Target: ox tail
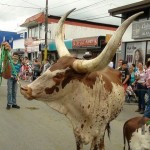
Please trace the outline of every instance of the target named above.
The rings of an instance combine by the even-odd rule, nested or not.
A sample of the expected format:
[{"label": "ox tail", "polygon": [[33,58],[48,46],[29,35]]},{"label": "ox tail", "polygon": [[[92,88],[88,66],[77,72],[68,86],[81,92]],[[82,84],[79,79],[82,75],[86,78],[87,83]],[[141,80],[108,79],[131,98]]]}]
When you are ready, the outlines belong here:
[{"label": "ox tail", "polygon": [[110,136],[111,132],[110,123],[107,123],[107,124],[106,128],[109,140],[110,140]]},{"label": "ox tail", "polygon": [[123,135],[124,145],[123,150],[125,150],[126,142],[126,135],[125,134],[126,122],[123,127]]}]

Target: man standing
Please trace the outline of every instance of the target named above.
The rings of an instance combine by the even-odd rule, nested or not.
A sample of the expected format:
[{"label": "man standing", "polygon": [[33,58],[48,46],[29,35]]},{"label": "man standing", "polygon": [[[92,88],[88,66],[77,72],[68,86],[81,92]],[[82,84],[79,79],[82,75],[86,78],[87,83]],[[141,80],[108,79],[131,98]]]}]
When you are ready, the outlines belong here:
[{"label": "man standing", "polygon": [[127,86],[129,85],[129,81],[130,75],[129,71],[127,67],[127,63],[129,62],[126,61],[122,61],[122,66],[118,69],[122,74],[122,83],[124,87],[125,91],[126,91]]},{"label": "man standing", "polygon": [[21,65],[19,61],[19,57],[18,53],[14,53],[12,57],[13,62],[12,66],[13,64],[14,67],[11,66],[11,71],[12,69],[11,76],[12,77],[7,80],[7,105],[6,109],[8,109],[8,111],[11,107],[13,108],[20,109],[20,105],[19,107],[16,103],[17,87],[18,74],[20,71]]},{"label": "man standing", "polygon": [[46,58],[45,63],[43,67],[42,73],[43,73],[51,66],[48,59],[47,60]]}]

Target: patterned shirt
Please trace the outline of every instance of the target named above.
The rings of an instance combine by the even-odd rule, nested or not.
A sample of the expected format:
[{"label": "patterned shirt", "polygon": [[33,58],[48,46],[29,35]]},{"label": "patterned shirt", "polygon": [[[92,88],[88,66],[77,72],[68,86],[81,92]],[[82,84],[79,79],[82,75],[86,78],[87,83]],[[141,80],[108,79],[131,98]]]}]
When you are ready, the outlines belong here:
[{"label": "patterned shirt", "polygon": [[[12,68],[12,75],[13,77],[17,77],[18,73],[20,72],[20,69],[21,69],[21,64],[18,63],[16,64],[13,63],[14,66],[14,69]],[[15,70],[14,70],[15,69]],[[17,74],[16,74],[17,73]]]}]

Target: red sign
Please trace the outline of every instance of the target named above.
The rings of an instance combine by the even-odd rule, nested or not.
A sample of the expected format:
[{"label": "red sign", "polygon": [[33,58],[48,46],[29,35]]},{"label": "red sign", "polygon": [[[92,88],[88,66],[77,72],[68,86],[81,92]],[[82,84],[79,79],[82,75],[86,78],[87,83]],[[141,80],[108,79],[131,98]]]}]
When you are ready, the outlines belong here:
[{"label": "red sign", "polygon": [[88,38],[83,38],[77,39],[73,39],[72,44],[73,48],[77,48],[88,47],[94,47],[98,46],[98,37],[90,37]]}]

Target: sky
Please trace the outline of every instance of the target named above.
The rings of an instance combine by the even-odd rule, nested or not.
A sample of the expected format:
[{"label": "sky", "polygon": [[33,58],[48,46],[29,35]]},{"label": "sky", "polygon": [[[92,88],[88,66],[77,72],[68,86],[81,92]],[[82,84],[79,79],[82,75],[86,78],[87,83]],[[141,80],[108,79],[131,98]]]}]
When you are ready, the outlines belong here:
[{"label": "sky", "polygon": [[[111,17],[108,12],[109,8],[110,9],[129,4],[142,1],[143,0],[90,0],[63,0],[65,1],[59,0],[48,0],[48,14],[51,15],[58,16],[62,16],[63,14],[71,9],[76,8],[76,9],[70,16],[69,14],[69,18],[71,18],[89,21],[101,23],[111,24],[116,25],[120,25],[121,21],[120,19],[115,17]],[[32,16],[41,12],[45,11],[46,4],[46,0],[0,0],[0,30],[7,31],[12,31],[17,32],[21,30],[22,28],[20,26],[26,19]]]}]

